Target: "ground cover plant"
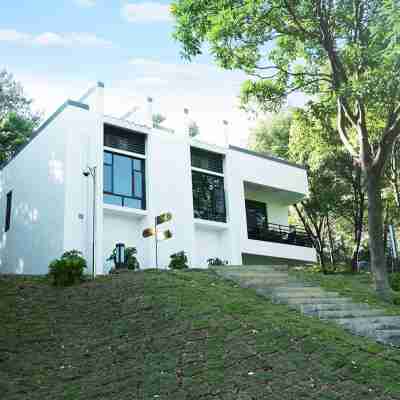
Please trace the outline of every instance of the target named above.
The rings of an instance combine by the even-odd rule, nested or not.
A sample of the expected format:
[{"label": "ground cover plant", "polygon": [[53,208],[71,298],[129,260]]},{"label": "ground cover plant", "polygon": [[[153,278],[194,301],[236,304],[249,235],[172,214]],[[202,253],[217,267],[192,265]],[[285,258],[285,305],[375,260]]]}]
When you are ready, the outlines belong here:
[{"label": "ground cover plant", "polygon": [[311,318],[304,317],[282,305],[274,305],[251,290],[240,288],[206,271],[171,272],[150,270],[133,274],[112,275],[60,290],[49,285],[45,278],[13,277],[0,277],[0,388],[2,399],[11,400],[61,399],[65,400],[86,399],[227,399],[400,399],[400,383],[398,379],[400,350],[379,345],[367,339],[353,336],[336,326]]}]

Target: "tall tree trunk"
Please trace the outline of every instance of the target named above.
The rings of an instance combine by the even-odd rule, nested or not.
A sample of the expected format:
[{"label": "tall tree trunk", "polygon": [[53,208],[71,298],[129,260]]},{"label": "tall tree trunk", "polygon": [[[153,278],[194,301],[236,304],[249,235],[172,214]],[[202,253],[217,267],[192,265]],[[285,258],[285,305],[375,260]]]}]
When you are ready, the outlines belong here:
[{"label": "tall tree trunk", "polygon": [[361,239],[362,238],[357,238],[356,242],[355,242],[352,254],[351,267],[353,273],[359,272],[358,271],[358,257],[360,249]]},{"label": "tall tree trunk", "polygon": [[369,171],[367,178],[368,200],[368,218],[369,238],[371,261],[371,265],[373,270],[375,282],[375,288],[378,295],[386,301],[391,301],[392,297],[387,272],[383,239],[383,220],[382,209],[381,186],[381,180],[379,174]]},{"label": "tall tree trunk", "polygon": [[330,222],[329,215],[328,215],[326,220],[327,226],[328,235],[330,251],[330,260],[333,267],[334,268],[335,261],[334,256],[334,250],[332,234]]}]

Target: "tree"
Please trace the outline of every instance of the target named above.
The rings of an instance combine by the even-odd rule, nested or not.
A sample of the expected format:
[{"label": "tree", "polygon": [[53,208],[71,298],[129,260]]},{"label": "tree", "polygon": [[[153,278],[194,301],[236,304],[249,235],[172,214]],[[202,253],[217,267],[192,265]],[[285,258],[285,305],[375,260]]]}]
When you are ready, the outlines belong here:
[{"label": "tree", "polygon": [[21,85],[14,80],[12,75],[4,71],[0,71],[0,163],[9,160],[20,146],[27,142],[34,129],[38,125],[40,118],[39,114],[32,112],[31,107],[32,101],[26,98]]},{"label": "tree", "polygon": [[265,110],[278,109],[284,104],[289,94],[300,91],[311,97],[325,92],[336,104],[337,130],[343,145],[361,167],[366,181],[368,196],[368,219],[371,261],[376,290],[383,299],[390,300],[391,294],[384,255],[382,199],[381,195],[383,171],[394,142],[400,134],[400,27],[399,0],[271,0],[267,2],[259,0],[232,0],[228,2],[213,0],[175,0],[171,8],[176,19],[175,38],[182,43],[184,56],[189,59],[202,53],[203,43],[207,42],[211,52],[220,66],[229,69],[240,69],[252,76],[242,86],[242,99],[245,104],[256,103]]},{"label": "tree", "polygon": [[265,117],[265,118],[258,120],[256,126],[250,131],[249,146],[256,151],[264,152],[267,151],[274,155],[285,159],[289,158],[288,150],[289,140],[289,135],[292,118],[291,112],[289,110],[284,113],[274,114]]},{"label": "tree", "polygon": [[[319,190],[325,191],[328,195],[322,200],[327,203],[323,208],[330,214],[326,216],[328,223],[330,215],[337,222],[343,220],[350,226],[353,245],[351,263],[353,272],[357,272],[357,264],[364,227],[365,211],[365,189],[362,179],[360,166],[354,162],[353,158],[343,147],[338,136],[332,127],[330,122],[334,117],[334,105],[328,102],[321,102],[318,106],[312,105],[296,112],[290,135],[289,151],[292,158],[296,161],[305,163],[309,166],[310,186],[319,185],[317,192],[320,197]],[[326,180],[327,187],[321,186],[319,180]]]}]

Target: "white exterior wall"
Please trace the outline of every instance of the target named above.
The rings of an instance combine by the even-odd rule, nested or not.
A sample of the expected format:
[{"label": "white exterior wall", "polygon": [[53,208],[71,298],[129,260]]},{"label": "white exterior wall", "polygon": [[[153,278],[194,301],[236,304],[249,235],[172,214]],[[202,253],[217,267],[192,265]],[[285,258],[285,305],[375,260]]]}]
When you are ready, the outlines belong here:
[{"label": "white exterior wall", "polygon": [[[83,115],[88,115],[88,111],[73,107],[67,107],[41,132],[7,165],[0,171],[0,223],[2,234],[0,249],[0,272],[7,272],[29,274],[44,274],[48,272],[49,262],[60,255],[64,249],[64,242],[65,194],[67,170],[66,143],[72,120],[78,120]],[[8,232],[4,232],[6,203],[6,194],[12,189],[11,225]]]},{"label": "white exterior wall", "polygon": [[[315,261],[315,250],[307,248],[247,239],[245,198],[267,202],[269,222],[288,225],[288,206],[307,195],[308,190],[306,173],[304,169],[229,148],[208,145],[189,138],[184,133],[174,134],[143,127],[135,128],[147,136],[145,161],[146,181],[146,210],[137,210],[103,204],[103,130],[104,122],[127,128],[131,126],[125,122],[103,116],[103,89],[99,85],[88,100],[90,111],[70,105],[60,114],[13,160],[0,173],[0,222],[3,232],[7,191],[13,190],[12,218],[10,231],[3,235],[0,244],[0,272],[31,273],[46,273],[49,262],[66,250],[77,249],[83,252],[88,261],[90,273],[92,264],[93,224],[93,179],[85,178],[82,173],[87,166],[97,167],[95,230],[96,274],[107,273],[112,266],[106,260],[118,241],[137,248],[139,261],[142,267],[155,267],[154,239],[141,237],[143,229],[154,226],[154,217],[165,212],[172,212],[173,220],[160,226],[160,230],[171,229],[173,238],[159,244],[159,267],[167,267],[172,253],[184,250],[188,255],[190,266],[205,267],[208,259],[214,257],[228,260],[232,264],[241,264],[243,253],[308,261]],[[190,145],[223,154],[227,217],[227,223],[194,220],[193,215]]]}]

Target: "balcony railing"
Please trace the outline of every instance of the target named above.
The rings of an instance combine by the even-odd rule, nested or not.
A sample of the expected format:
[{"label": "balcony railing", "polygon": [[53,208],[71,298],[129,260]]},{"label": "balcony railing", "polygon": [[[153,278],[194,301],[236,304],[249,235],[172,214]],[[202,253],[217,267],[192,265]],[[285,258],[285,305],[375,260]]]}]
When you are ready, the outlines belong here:
[{"label": "balcony railing", "polygon": [[257,240],[280,243],[288,244],[297,246],[308,247],[313,247],[312,241],[304,229],[294,226],[287,226],[276,224],[269,223],[267,226],[260,228],[261,227],[248,228],[248,238],[253,240]]}]

